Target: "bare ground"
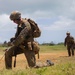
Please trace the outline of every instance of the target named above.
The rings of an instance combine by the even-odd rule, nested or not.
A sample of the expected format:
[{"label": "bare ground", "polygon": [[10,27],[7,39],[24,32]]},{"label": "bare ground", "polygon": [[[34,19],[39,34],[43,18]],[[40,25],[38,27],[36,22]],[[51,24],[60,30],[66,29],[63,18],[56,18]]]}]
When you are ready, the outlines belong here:
[{"label": "bare ground", "polygon": [[[66,57],[67,56],[67,52],[66,51],[59,53],[60,52],[54,53],[40,53],[40,57],[39,60],[36,54],[36,58],[37,62],[46,62],[47,59],[51,60],[52,62],[57,63],[59,62],[58,58],[62,57]],[[26,60],[24,54],[19,54],[21,55],[17,55],[17,59],[16,68],[17,69],[21,68],[22,69],[26,68],[28,65]],[[0,55],[0,70],[3,69],[5,69],[5,66],[4,57],[2,58],[3,55]],[[14,62],[14,58],[13,56],[13,60]],[[13,65],[12,64],[12,66],[13,66]]]}]

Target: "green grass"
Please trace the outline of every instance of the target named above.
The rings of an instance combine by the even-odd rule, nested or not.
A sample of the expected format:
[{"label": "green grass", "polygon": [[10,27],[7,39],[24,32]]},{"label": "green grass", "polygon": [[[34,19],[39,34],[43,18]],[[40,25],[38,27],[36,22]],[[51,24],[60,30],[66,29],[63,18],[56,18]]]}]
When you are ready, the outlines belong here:
[{"label": "green grass", "polygon": [[[26,69],[20,69],[22,68],[15,69],[15,68],[11,70],[7,70],[5,69],[0,70],[0,75],[75,75],[75,57],[60,57],[57,59],[57,63],[53,63],[56,65],[53,66],[40,68],[36,69],[32,68],[33,69],[27,68],[28,69],[24,68]],[[61,52],[62,50],[62,52],[66,50],[66,49],[67,48],[62,45],[57,45],[53,46],[40,46],[40,51],[41,53],[50,52]],[[1,50],[5,49],[6,48],[1,48]],[[1,55],[2,50],[0,53]]]},{"label": "green grass", "polygon": [[66,49],[67,48],[63,46],[65,45],[56,45],[52,46],[46,45],[41,45],[40,48],[40,52],[52,52],[61,51],[65,51]]},{"label": "green grass", "polygon": [[8,47],[1,47],[0,45],[0,51],[6,49]]},{"label": "green grass", "polygon": [[4,50],[8,47],[0,47],[0,55],[1,55],[5,52],[2,50]]},{"label": "green grass", "polygon": [[65,64],[61,63],[60,64],[53,66],[49,67],[45,67],[37,69],[25,69],[21,70],[23,69],[15,70],[9,70],[3,69],[5,70],[0,71],[0,75],[75,75],[75,63],[67,62],[68,63],[63,63]]}]

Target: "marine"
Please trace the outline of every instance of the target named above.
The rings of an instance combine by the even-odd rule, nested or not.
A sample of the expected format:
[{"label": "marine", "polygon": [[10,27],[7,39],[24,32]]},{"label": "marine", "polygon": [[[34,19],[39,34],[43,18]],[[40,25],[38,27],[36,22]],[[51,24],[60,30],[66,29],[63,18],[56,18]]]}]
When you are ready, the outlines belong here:
[{"label": "marine", "polygon": [[74,47],[73,49],[74,43],[74,37],[70,35],[70,32],[67,32],[66,35],[67,35],[64,41],[64,46],[67,46],[68,56],[72,56],[70,55],[74,56]]},{"label": "marine", "polygon": [[22,53],[24,53],[25,56],[27,60],[29,68],[30,67],[34,67],[36,65],[36,61],[35,54],[38,53],[39,49],[40,49],[38,45],[34,40],[34,38],[32,34],[32,29],[30,23],[23,18],[21,18],[21,13],[17,11],[13,11],[10,15],[10,20],[17,24],[17,29],[16,33],[14,37],[10,39],[11,43],[12,46],[5,52],[5,63],[6,69],[12,69],[12,57]]}]

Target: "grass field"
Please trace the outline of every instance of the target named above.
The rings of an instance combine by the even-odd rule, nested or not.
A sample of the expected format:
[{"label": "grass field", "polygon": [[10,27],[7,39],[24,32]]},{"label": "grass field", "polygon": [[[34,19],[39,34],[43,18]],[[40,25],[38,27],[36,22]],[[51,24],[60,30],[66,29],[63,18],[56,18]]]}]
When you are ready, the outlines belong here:
[{"label": "grass field", "polygon": [[[38,64],[39,62],[43,64],[44,63],[45,63],[47,59],[52,60],[50,61],[54,62],[54,66],[45,67],[36,69],[32,68],[33,69],[29,68],[28,67],[27,62],[23,54],[18,55],[17,58],[17,64],[15,69],[14,66],[12,70],[6,70],[5,67],[4,62],[4,58],[0,60],[0,75],[75,75],[75,56],[73,57],[68,57],[68,56],[67,52],[66,47],[65,47],[62,45],[48,46],[44,45],[42,46],[41,44],[40,49],[40,59],[37,58],[37,54],[36,56],[37,62]],[[2,51],[6,48],[0,47],[0,58],[3,56],[4,52]],[[14,61],[14,56],[13,59]]]}]

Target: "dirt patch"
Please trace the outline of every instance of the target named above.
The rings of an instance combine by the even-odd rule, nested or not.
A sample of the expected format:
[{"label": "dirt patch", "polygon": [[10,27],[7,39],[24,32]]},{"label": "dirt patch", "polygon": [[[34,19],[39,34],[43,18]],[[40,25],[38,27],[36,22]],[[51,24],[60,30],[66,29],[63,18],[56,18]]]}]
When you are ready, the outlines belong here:
[{"label": "dirt patch", "polygon": [[[48,59],[54,62],[54,63],[58,63],[58,58],[61,57],[67,56],[67,52],[60,52],[62,53],[56,52],[58,53],[40,53],[40,57],[39,60],[36,54],[36,58],[37,62],[44,62]],[[25,57],[24,54],[19,54],[21,55],[17,55],[17,63],[16,68],[24,68],[22,69],[26,68],[27,64],[28,65]],[[0,69],[4,69],[5,68],[4,59],[4,58],[0,60]],[[2,55],[0,55],[0,58],[2,58]],[[14,58],[13,56],[13,60],[14,62]]]}]

